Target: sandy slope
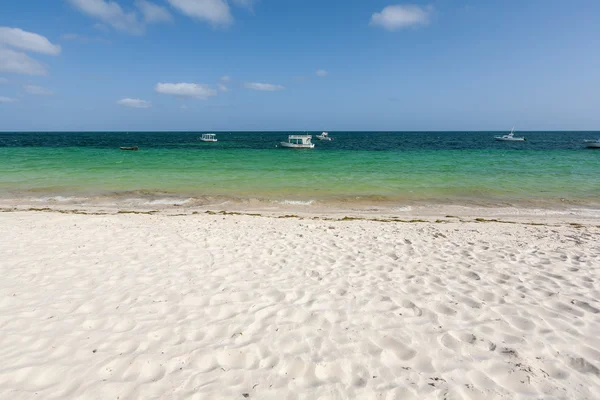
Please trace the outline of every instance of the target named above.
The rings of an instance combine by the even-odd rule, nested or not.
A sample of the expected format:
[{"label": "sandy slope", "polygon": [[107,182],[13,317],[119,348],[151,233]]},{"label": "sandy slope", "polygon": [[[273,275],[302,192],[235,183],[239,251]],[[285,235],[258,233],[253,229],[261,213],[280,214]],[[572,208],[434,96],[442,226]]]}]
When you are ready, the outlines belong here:
[{"label": "sandy slope", "polygon": [[491,223],[387,223],[367,221],[328,221],[239,216],[195,216],[133,215],[86,216],[51,213],[12,212],[0,214],[0,398],[5,399],[152,399],[187,398],[210,399],[340,399],[344,398],[421,399],[468,399],[521,398],[600,399],[600,254],[599,227],[543,226]]}]

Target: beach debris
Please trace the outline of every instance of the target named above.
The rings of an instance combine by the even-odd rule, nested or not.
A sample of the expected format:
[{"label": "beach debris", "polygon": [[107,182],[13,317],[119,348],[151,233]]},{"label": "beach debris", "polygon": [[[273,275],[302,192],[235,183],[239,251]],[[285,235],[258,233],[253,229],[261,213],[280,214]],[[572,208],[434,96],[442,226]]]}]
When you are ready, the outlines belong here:
[{"label": "beach debris", "polygon": [[517,351],[511,348],[505,347],[500,350],[500,353],[511,356],[517,357],[518,356]]}]

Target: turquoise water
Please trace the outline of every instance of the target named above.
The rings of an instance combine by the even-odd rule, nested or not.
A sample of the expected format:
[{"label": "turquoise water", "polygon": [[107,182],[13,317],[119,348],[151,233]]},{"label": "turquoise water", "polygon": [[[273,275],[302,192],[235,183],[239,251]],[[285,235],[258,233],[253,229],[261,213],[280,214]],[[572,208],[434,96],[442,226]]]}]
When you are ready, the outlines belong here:
[{"label": "turquoise water", "polygon": [[[275,147],[292,132],[217,133],[219,143],[202,143],[197,132],[125,133],[0,133],[0,197],[8,198],[56,196],[82,198],[98,197],[115,198],[173,198],[191,199],[199,204],[220,199],[243,201],[251,199],[290,202],[347,202],[404,204],[413,202],[497,204],[600,204],[600,152],[583,148],[583,140],[599,137],[599,132],[521,132],[529,141],[522,143],[497,142],[493,140],[494,132],[330,132],[334,142],[316,142],[315,150],[289,150]],[[136,152],[120,151],[119,146],[137,146],[141,149]]]}]

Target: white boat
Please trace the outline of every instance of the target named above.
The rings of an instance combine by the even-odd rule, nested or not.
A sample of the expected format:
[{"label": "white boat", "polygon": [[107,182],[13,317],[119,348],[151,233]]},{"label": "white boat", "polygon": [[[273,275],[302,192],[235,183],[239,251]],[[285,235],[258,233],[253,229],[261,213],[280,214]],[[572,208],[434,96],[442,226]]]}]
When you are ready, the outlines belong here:
[{"label": "white boat", "polygon": [[312,142],[312,135],[288,135],[288,142],[280,142],[280,146],[286,148],[302,148],[311,149],[315,146]]},{"label": "white boat", "polygon": [[585,140],[586,146],[588,148],[600,148],[600,139],[596,140]]},{"label": "white boat", "polygon": [[494,136],[495,140],[500,141],[525,141],[527,140],[523,137],[515,137],[514,134],[514,127],[509,134],[501,136]]},{"label": "white boat", "polygon": [[334,139],[328,136],[328,132],[323,132],[319,135],[316,135],[316,137],[318,140],[327,141],[331,141]]},{"label": "white boat", "polygon": [[210,133],[208,134],[202,134],[202,136],[200,139],[201,141],[206,142],[215,142],[219,141],[216,138],[216,134]]}]

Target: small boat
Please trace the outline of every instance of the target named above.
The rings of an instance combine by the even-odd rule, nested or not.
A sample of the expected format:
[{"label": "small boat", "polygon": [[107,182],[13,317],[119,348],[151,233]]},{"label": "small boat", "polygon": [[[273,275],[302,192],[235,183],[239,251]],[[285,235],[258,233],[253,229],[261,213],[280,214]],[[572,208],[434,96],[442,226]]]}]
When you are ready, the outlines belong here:
[{"label": "small boat", "polygon": [[280,146],[286,148],[298,148],[313,149],[315,145],[312,142],[312,135],[288,135],[288,142],[280,142]]},{"label": "small boat", "polygon": [[585,140],[586,146],[588,148],[600,148],[600,139],[596,140]]},{"label": "small boat", "polygon": [[494,137],[496,141],[525,141],[527,140],[523,137],[515,137],[514,134],[514,126],[513,128],[509,134],[501,136],[496,136]]},{"label": "small boat", "polygon": [[328,136],[328,132],[323,132],[319,135],[316,135],[316,137],[318,140],[327,141],[331,141],[334,139]]},{"label": "small boat", "polygon": [[219,141],[216,139],[216,134],[210,133],[208,134],[203,134],[200,140],[204,142],[215,142]]},{"label": "small boat", "polygon": [[137,151],[139,149],[138,146],[133,146],[135,147],[120,147],[120,150],[133,151]]}]

